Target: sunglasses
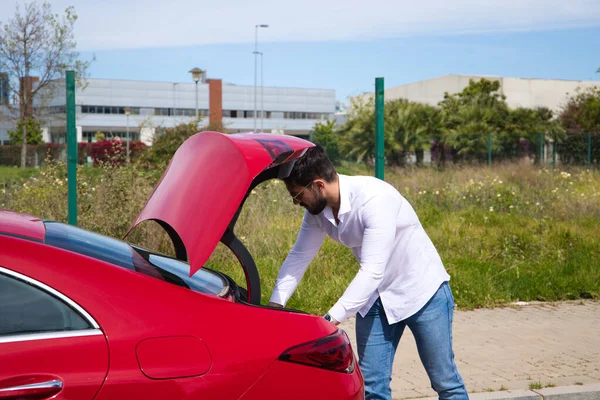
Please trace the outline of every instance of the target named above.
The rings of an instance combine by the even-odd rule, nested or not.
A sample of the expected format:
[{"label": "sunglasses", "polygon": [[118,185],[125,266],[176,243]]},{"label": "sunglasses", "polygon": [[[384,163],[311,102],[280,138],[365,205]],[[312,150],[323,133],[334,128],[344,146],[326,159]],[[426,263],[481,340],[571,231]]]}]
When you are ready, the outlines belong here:
[{"label": "sunglasses", "polygon": [[302,188],[296,195],[292,196],[293,202],[296,203],[300,201],[299,199],[301,195],[304,191],[306,189],[313,183],[315,182],[313,181],[311,181],[311,182]]}]

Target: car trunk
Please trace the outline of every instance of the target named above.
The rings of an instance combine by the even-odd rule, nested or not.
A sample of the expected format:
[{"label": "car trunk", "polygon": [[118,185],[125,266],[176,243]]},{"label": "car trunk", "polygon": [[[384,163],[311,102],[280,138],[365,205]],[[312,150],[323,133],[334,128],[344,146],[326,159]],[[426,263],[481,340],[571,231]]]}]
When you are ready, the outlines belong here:
[{"label": "car trunk", "polygon": [[143,221],[154,220],[166,230],[174,244],[177,259],[189,262],[190,276],[202,268],[220,241],[234,253],[244,270],[247,292],[240,291],[238,301],[254,305],[260,305],[261,289],[259,272],[251,254],[235,233],[235,225],[246,199],[254,187],[269,179],[282,179],[288,176],[296,160],[303,156],[307,148],[314,146],[310,142],[288,135],[242,134],[227,135],[215,132],[202,132],[191,137],[180,146],[143,209],[132,225],[128,233]]}]

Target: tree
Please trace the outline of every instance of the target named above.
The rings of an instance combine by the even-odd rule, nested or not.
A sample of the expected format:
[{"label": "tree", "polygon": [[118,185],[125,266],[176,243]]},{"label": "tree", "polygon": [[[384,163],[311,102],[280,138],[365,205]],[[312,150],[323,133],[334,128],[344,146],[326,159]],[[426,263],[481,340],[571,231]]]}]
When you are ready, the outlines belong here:
[{"label": "tree", "polygon": [[317,121],[313,129],[313,142],[319,145],[325,149],[329,157],[334,163],[339,161],[342,157],[339,149],[340,143],[340,134],[336,130],[336,120],[326,119],[324,122]]},{"label": "tree", "polygon": [[373,164],[375,153],[375,105],[373,97],[369,98],[355,98],[351,100],[348,112],[347,120],[340,130],[343,138],[341,145],[341,153],[347,156],[355,158],[358,161],[364,161],[368,164]]},{"label": "tree", "polygon": [[[586,134],[600,135],[600,87],[594,87],[583,91],[579,91],[575,95],[571,96],[559,116],[560,123],[567,133],[567,137],[558,149],[561,156],[561,161],[565,162],[580,163],[586,162],[587,154],[587,143]],[[600,144],[597,139],[592,141],[592,154],[595,159],[600,158]]]},{"label": "tree", "polygon": [[19,120],[15,128],[7,132],[12,144],[21,144],[23,141],[22,136],[24,131],[28,132],[27,139],[27,144],[38,144],[42,143],[42,130],[39,121],[29,118],[27,121],[27,127],[23,127],[23,121]]},{"label": "tree", "polygon": [[500,153],[504,156],[509,157],[522,156],[525,151],[521,146],[522,140],[526,140],[527,145],[533,144],[533,155],[536,160],[539,158],[540,136],[543,132],[545,138],[550,138],[559,143],[564,138],[564,131],[559,122],[555,119],[551,110],[545,107],[529,108],[520,107],[509,111],[509,114],[505,122],[503,130],[500,135],[501,145]]},{"label": "tree", "polygon": [[158,164],[163,163],[167,163],[172,157],[183,142],[196,133],[204,131],[214,131],[222,124],[219,122],[215,125],[209,125],[201,127],[198,126],[198,119],[187,123],[183,123],[171,128],[165,128],[162,134],[155,137],[152,146],[145,150],[138,159],[139,163],[146,167],[153,168]]},{"label": "tree", "polygon": [[418,104],[416,111],[418,118],[422,127],[422,137],[420,141],[421,146],[417,146],[415,149],[416,161],[417,165],[421,165],[423,163],[424,155],[424,150],[432,148],[432,144],[440,140],[442,133],[442,122],[441,113],[438,108],[425,104]]},{"label": "tree", "polygon": [[[493,134],[492,148],[497,147],[498,133],[502,130],[499,121],[500,116],[505,113],[505,109],[498,104],[490,103],[488,98],[483,94],[479,94],[467,103],[451,107],[449,110],[442,107],[442,111],[445,119],[444,136],[444,143],[449,145],[455,149],[459,158],[483,160],[487,154],[488,144],[488,134]],[[455,109],[455,111],[449,111]]]},{"label": "tree", "polygon": [[[84,77],[90,63],[78,60],[79,53],[75,51],[76,47],[73,31],[77,17],[73,6],[66,8],[63,17],[52,13],[50,3],[46,2],[40,3],[35,1],[24,4],[22,10],[17,3],[15,14],[0,30],[0,69],[7,72],[11,94],[17,99],[17,108],[10,106],[13,121],[28,121],[37,117],[34,108],[43,108],[39,98],[43,93],[50,97],[57,86],[57,80],[63,76],[66,70],[75,70],[79,78]],[[21,168],[25,169],[27,135],[29,123],[21,123],[22,133]]]},{"label": "tree", "polygon": [[469,85],[457,94],[445,94],[444,100],[439,103],[443,127],[441,146],[449,145],[455,150],[459,158],[483,160],[487,156],[488,144],[488,134],[493,134],[492,148],[497,151],[500,147],[499,135],[503,130],[504,124],[509,113],[509,109],[505,101],[505,96],[499,93],[500,82],[483,79],[476,81],[470,80]]},{"label": "tree", "polygon": [[424,114],[420,112],[422,106],[417,103],[410,102],[404,99],[399,99],[386,102],[385,107],[385,121],[384,125],[388,146],[386,149],[386,155],[390,163],[401,166],[405,166],[408,156],[410,152],[422,150],[430,145],[431,139],[424,118]]}]

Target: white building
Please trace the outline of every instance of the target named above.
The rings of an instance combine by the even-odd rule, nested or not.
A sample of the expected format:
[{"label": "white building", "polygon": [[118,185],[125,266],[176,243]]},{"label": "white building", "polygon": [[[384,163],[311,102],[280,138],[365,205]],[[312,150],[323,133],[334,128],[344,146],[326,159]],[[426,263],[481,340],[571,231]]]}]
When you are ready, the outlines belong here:
[{"label": "white building", "polygon": [[[96,132],[103,132],[107,138],[118,136],[124,140],[129,130],[131,140],[140,140],[150,145],[155,134],[160,134],[162,129],[193,121],[196,114],[196,83],[138,81],[106,79],[87,79],[87,86],[76,90],[76,115],[77,137],[79,142],[95,141]],[[328,89],[314,89],[271,87],[257,88],[257,98],[258,119],[254,119],[255,98],[254,87],[231,84],[215,79],[208,79],[197,84],[198,108],[202,126],[222,118],[223,129],[228,132],[257,131],[283,133],[307,138],[316,121],[324,119],[336,111],[335,91]],[[44,142],[65,142],[65,115],[66,95],[63,81],[47,104],[53,116],[43,129]],[[0,144],[8,144],[7,130],[12,127],[1,125],[0,130]],[[264,118],[260,118],[261,107],[264,111]]]},{"label": "white building", "polygon": [[547,79],[517,78],[475,75],[448,75],[386,89],[385,94],[385,100],[403,98],[413,101],[436,106],[443,99],[446,92],[450,94],[461,92],[469,84],[469,80],[479,81],[483,78],[500,82],[500,92],[506,96],[507,103],[511,108],[526,107],[546,107],[554,111],[559,111],[566,103],[569,97],[576,93],[578,88],[585,89],[595,86],[600,86],[600,81],[553,80]]}]

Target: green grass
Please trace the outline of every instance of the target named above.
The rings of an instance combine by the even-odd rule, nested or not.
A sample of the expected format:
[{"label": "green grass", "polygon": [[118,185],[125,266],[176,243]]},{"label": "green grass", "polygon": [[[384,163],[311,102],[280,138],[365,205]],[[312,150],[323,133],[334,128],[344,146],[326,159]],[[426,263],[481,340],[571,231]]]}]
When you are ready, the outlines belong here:
[{"label": "green grass", "polygon": [[8,181],[16,180],[24,178],[28,178],[35,175],[39,174],[39,169],[35,168],[26,168],[24,172],[18,167],[0,166],[0,185]]},{"label": "green grass", "polygon": [[534,382],[529,384],[529,389],[532,390],[537,389],[541,389],[543,388],[543,384],[542,386],[541,382]]},{"label": "green grass", "polygon": [[[425,229],[436,246],[451,277],[451,285],[459,308],[491,307],[516,301],[586,299],[600,296],[600,171],[580,169],[551,171],[525,165],[499,165],[492,168],[482,167],[457,168],[439,171],[428,168],[386,171],[386,180],[395,186],[413,205]],[[236,233],[250,250],[261,274],[263,303],[268,301],[280,266],[294,243],[304,211],[293,204],[281,181],[269,181],[257,187],[247,201],[236,227]],[[79,168],[78,184],[79,200],[79,223],[81,227],[118,238],[122,237],[144,204],[162,170],[145,171],[132,167]],[[318,314],[326,312],[337,300],[360,268],[351,251],[326,238],[323,245],[287,306]],[[0,207],[30,213],[37,216],[63,221],[67,220],[67,198],[66,171],[64,165],[49,165],[29,179],[10,170],[11,177],[0,192]],[[134,231],[131,240],[148,248],[173,254],[168,239],[155,223],[149,222]],[[225,272],[243,285],[244,276],[237,260],[224,245],[219,245],[206,266]],[[370,172],[364,167],[345,163],[339,171],[349,174]]]}]

